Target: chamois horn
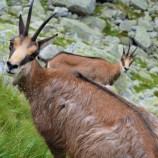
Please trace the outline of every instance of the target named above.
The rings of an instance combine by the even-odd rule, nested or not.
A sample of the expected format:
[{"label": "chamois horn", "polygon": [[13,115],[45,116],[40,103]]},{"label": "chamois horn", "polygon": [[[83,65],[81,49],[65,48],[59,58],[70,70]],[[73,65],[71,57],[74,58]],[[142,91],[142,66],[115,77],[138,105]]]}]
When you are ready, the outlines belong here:
[{"label": "chamois horn", "polygon": [[135,55],[134,54],[138,47],[136,47],[134,51],[131,53],[130,57],[134,57]]},{"label": "chamois horn", "polygon": [[129,47],[127,53],[127,57],[129,55],[130,47],[130,41],[129,43]]},{"label": "chamois horn", "polygon": [[25,27],[21,14],[20,13],[19,20],[19,35],[22,35],[24,33]]},{"label": "chamois horn", "polygon": [[35,33],[32,38],[32,41],[36,41],[36,39],[41,31],[44,27],[51,19],[53,17],[57,14],[55,13],[54,13],[44,21]]},{"label": "chamois horn", "polygon": [[32,10],[33,5],[34,1],[35,0],[32,0],[30,6],[28,14],[27,19],[25,30],[23,35],[26,36],[28,35],[28,32],[31,18]]}]

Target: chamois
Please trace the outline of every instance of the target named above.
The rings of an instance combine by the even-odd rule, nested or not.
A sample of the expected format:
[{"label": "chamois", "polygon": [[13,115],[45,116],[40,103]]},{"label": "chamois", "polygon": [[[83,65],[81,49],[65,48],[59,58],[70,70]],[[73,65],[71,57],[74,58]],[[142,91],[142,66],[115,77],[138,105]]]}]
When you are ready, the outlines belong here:
[{"label": "chamois", "polygon": [[155,126],[152,126],[153,123],[145,116],[149,112],[144,112],[135,106],[111,91],[97,83],[86,78],[78,73],[72,74],[59,69],[55,69],[41,68],[36,58],[38,56],[41,46],[52,37],[36,42],[37,37],[42,29],[46,24],[54,15],[48,18],[39,28],[32,38],[28,37],[28,33],[32,10],[33,0],[32,0],[27,19],[26,26],[24,26],[21,15],[19,18],[19,35],[10,41],[10,54],[6,66],[6,71],[14,80],[14,85],[17,85],[19,89],[24,93],[30,104],[33,120],[38,132],[42,135],[55,158],[66,158],[66,154],[71,158],[125,158],[129,157],[140,158],[158,158],[158,138],[157,140],[158,133],[154,133]]},{"label": "chamois", "polygon": [[124,49],[123,48],[123,53],[121,59],[122,60],[115,64],[113,64],[103,59],[95,57],[89,57],[77,55],[71,53],[65,52],[61,52],[56,55],[48,62],[47,66],[48,68],[52,68],[61,69],[72,73],[73,72],[77,71],[84,75],[84,76],[102,84],[107,84],[111,85],[118,79],[121,74],[121,71],[128,71],[131,64],[132,64],[134,56],[135,56],[134,53],[135,52],[137,48],[130,54],[129,55],[130,46],[130,44],[128,50],[127,54],[126,54]]}]

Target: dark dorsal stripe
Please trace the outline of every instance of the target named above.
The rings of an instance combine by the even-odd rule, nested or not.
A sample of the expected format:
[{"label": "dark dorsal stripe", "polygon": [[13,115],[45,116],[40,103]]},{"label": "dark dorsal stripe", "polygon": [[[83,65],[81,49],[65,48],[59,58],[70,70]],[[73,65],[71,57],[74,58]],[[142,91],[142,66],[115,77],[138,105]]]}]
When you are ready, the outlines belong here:
[{"label": "dark dorsal stripe", "polygon": [[93,85],[97,87],[97,88],[102,90],[109,94],[111,96],[113,96],[124,103],[125,103],[126,106],[134,111],[137,115],[142,121],[147,129],[153,137],[157,137],[155,133],[154,133],[150,124],[151,124],[150,120],[144,116],[144,115],[139,108],[135,105],[129,102],[123,98],[121,97],[117,94],[110,90],[104,86],[88,78],[87,78],[80,73],[78,72],[74,72],[73,75],[87,82],[88,82]]},{"label": "dark dorsal stripe", "polygon": [[83,57],[93,59],[98,59],[106,61],[102,58],[101,57],[97,57],[85,56],[80,55],[71,53],[69,52],[62,51],[57,54],[51,59],[50,60],[54,59],[55,57],[61,54],[66,54],[74,56]]}]

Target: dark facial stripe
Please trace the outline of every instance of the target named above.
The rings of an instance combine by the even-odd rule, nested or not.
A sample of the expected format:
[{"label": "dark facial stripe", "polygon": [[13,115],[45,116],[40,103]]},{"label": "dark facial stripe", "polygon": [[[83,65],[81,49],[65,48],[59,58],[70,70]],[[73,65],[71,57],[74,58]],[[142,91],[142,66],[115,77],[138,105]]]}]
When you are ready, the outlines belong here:
[{"label": "dark facial stripe", "polygon": [[125,64],[125,63],[123,58],[121,58],[121,61],[124,68]]},{"label": "dark facial stripe", "polygon": [[36,52],[30,55],[27,55],[22,61],[20,64],[20,66],[24,65],[29,62],[30,62],[35,59],[38,54],[38,52]]}]

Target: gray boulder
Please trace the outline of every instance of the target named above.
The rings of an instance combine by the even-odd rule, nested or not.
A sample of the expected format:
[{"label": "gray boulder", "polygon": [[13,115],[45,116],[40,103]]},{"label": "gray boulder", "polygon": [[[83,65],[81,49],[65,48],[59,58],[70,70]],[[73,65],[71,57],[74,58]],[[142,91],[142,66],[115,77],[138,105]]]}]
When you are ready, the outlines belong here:
[{"label": "gray boulder", "polygon": [[54,9],[54,13],[57,13],[57,16],[63,17],[67,17],[68,15],[68,9],[64,7],[55,7]]},{"label": "gray boulder", "polygon": [[77,37],[88,41],[88,42],[98,40],[100,40],[103,35],[101,33],[98,29],[93,29],[91,28],[87,25],[82,22],[81,22],[77,20],[72,19],[62,18],[60,22],[61,26],[63,26],[67,32],[69,32],[72,36],[77,35]]},{"label": "gray boulder", "polygon": [[106,23],[105,20],[99,19],[101,18],[90,16],[88,16],[83,18],[82,17],[81,21],[86,24],[92,28],[97,28],[101,31],[104,31],[102,30],[106,27]]},{"label": "gray boulder", "polygon": [[144,27],[147,31],[153,31],[154,26],[154,22],[153,22],[151,17],[148,12],[145,12],[145,16],[138,19],[138,24],[140,27]]},{"label": "gray boulder", "polygon": [[136,9],[145,10],[149,7],[148,6],[147,0],[131,0],[131,5]]},{"label": "gray boulder", "polygon": [[94,0],[79,0],[81,1],[77,0],[54,0],[56,1],[52,0],[52,4],[55,6],[62,6],[67,7],[70,11],[80,14],[84,14],[84,15],[93,13],[94,9],[95,9],[96,1]]},{"label": "gray boulder", "polygon": [[40,54],[39,55],[42,59],[46,60],[46,61],[50,59],[58,53],[59,53],[60,49],[55,45],[49,44],[49,45],[45,47],[41,50],[40,49]]},{"label": "gray boulder", "polygon": [[132,30],[132,27],[137,25],[137,24],[136,20],[124,20],[126,21],[122,21],[120,24],[119,29],[122,31],[128,31],[128,32]]},{"label": "gray boulder", "polygon": [[150,47],[152,43],[150,36],[150,35],[146,30],[145,28],[141,27],[137,27],[136,32],[134,39],[137,44],[141,47],[145,49]]},{"label": "gray boulder", "polygon": [[5,11],[7,9],[7,5],[6,0],[1,0],[0,5],[0,15],[1,13],[1,12]]}]

